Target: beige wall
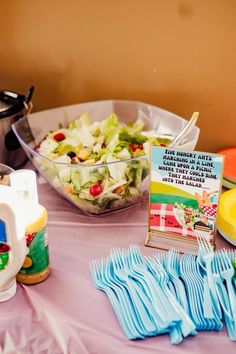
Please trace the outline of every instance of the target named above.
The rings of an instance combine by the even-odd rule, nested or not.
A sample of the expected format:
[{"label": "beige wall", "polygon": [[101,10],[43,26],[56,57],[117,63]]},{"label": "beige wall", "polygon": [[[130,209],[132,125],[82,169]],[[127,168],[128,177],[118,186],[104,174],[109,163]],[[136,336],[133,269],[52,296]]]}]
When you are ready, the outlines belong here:
[{"label": "beige wall", "polygon": [[25,93],[32,83],[36,88],[34,99],[34,111],[80,102],[101,99],[114,98],[138,100],[150,103],[174,112],[187,118],[196,110],[200,111],[199,125],[202,131],[197,149],[211,151],[236,144],[236,0],[84,0],[11,0],[1,1],[0,44],[0,89],[7,89]]}]

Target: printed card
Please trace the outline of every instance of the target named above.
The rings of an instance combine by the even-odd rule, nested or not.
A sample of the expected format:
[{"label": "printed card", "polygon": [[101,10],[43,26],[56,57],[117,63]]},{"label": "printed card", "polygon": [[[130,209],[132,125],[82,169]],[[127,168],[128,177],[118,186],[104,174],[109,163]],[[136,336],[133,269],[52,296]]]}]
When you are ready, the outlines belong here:
[{"label": "printed card", "polygon": [[149,229],[145,244],[150,246],[167,249],[172,248],[178,248],[184,251],[191,249],[194,251],[197,246],[197,234],[205,237],[214,245],[215,241],[216,221],[217,211],[222,182],[223,156],[206,152],[188,151],[152,146],[151,151],[150,183],[149,214]]}]

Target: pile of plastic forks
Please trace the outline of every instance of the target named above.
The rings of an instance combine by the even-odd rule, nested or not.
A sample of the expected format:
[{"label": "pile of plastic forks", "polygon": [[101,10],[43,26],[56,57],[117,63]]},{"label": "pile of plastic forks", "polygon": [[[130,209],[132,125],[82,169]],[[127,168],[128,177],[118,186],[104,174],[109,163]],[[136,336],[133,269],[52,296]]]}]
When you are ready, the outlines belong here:
[{"label": "pile of plastic forks", "polygon": [[236,250],[230,250],[222,249],[214,252],[211,245],[208,240],[199,235],[198,240],[199,244],[198,261],[202,270],[202,272],[206,278],[206,285],[209,289],[209,298],[208,305],[217,312],[217,315],[220,320],[224,320],[230,340],[236,341],[236,273],[235,269],[236,257]]},{"label": "pile of plastic forks", "polygon": [[146,257],[142,255],[137,245],[131,245],[127,250],[121,249],[112,249],[109,257],[98,260],[93,260],[90,264],[91,273],[95,286],[106,293],[112,305],[118,320],[127,338],[132,339],[143,338],[165,333],[169,335],[172,344],[178,344],[186,337],[190,335],[196,335],[198,331],[220,331],[225,323],[230,340],[236,340],[236,278],[234,266],[236,257],[236,252],[232,250],[222,250],[214,253],[208,241],[199,236],[199,252],[197,256],[187,253],[181,257],[175,249],[168,252],[158,252],[152,257]]}]

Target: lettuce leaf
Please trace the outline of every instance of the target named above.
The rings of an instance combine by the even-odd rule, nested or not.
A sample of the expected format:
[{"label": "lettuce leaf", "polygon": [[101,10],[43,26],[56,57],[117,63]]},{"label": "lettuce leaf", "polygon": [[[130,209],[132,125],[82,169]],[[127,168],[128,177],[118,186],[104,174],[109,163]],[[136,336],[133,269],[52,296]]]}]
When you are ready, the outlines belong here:
[{"label": "lettuce leaf", "polygon": [[139,133],[135,133],[134,135],[129,134],[128,132],[124,130],[119,135],[119,140],[122,141],[126,141],[130,143],[138,145],[141,144],[145,143],[147,141],[147,137],[146,137]]}]

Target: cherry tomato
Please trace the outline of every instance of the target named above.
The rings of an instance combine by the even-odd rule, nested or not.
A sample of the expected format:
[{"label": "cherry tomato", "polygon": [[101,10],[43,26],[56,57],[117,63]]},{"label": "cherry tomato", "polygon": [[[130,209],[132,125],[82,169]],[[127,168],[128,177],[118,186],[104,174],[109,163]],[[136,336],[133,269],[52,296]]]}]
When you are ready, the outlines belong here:
[{"label": "cherry tomato", "polygon": [[61,141],[65,139],[65,137],[64,133],[60,132],[57,132],[59,133],[54,134],[53,138],[55,139],[53,140],[60,141]]},{"label": "cherry tomato", "polygon": [[134,150],[135,152],[136,146],[134,144],[130,143],[129,146],[133,152]]},{"label": "cherry tomato", "polygon": [[93,185],[89,188],[91,189],[89,190],[91,195],[93,196],[97,196],[102,192],[102,188],[101,184],[98,183]]},{"label": "cherry tomato", "polygon": [[138,149],[143,150],[143,144],[139,144],[137,148],[140,148]]}]

